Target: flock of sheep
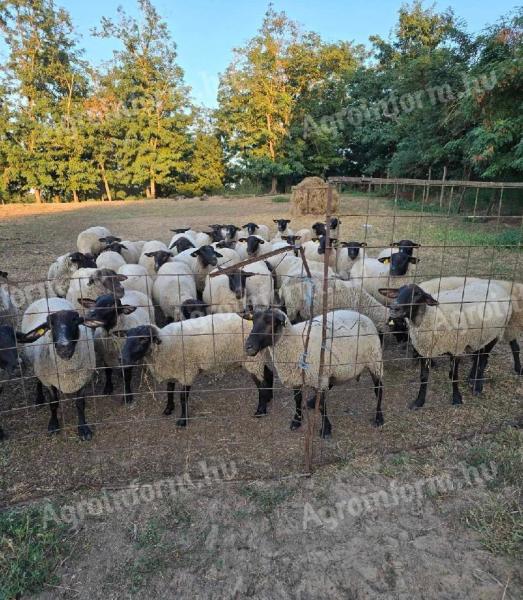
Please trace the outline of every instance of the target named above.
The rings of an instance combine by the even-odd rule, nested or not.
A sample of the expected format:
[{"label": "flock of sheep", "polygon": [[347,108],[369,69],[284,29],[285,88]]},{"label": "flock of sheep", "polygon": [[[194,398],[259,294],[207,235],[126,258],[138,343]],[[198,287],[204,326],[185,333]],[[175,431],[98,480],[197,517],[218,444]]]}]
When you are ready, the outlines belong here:
[{"label": "flock of sheep", "polygon": [[[302,422],[302,385],[319,392],[322,417],[321,436],[328,437],[332,430],[326,411],[325,394],[330,387],[359,377],[364,370],[370,371],[377,401],[374,425],[383,425],[382,401],[384,388],[382,347],[385,333],[393,333],[399,344],[409,338],[421,365],[419,393],[411,408],[420,408],[424,404],[432,359],[447,354],[451,359],[452,404],[461,404],[458,369],[462,356],[473,356],[469,379],[474,395],[482,391],[489,353],[499,339],[510,342],[516,373],[522,374],[517,337],[523,327],[523,283],[448,276],[414,284],[417,243],[404,239],[383,249],[376,258],[368,256],[365,242],[342,241],[342,222],[336,217],[329,222],[331,251],[326,253],[327,230],[322,222],[293,233],[288,219],[275,219],[277,232],[271,236],[269,226],[253,223],[239,226],[212,224],[206,232],[178,228],[168,245],[160,241],[129,241],[113,235],[106,227],[91,227],[78,235],[76,250],[56,259],[49,269],[46,296],[31,304],[20,317],[9,291],[8,273],[0,272],[0,369],[10,378],[21,378],[23,369],[30,365],[37,381],[36,404],[45,402],[44,388],[48,388],[51,416],[47,430],[54,433],[60,429],[58,414],[60,394],[75,400],[78,417],[78,435],[85,441],[93,436],[85,415],[86,390],[97,368],[105,374],[104,395],[113,394],[113,370],[123,373],[123,395],[126,402],[133,401],[132,368],[146,367],[157,383],[167,383],[166,415],[173,413],[176,382],[180,387],[181,414],[177,425],[187,426],[189,390],[200,373],[243,368],[252,376],[258,390],[257,415],[264,415],[273,396],[274,373],[285,386],[293,389],[296,406],[291,428],[299,428]],[[328,309],[324,369],[320,380],[324,260],[329,255],[327,294]],[[232,270],[228,268],[255,257],[260,259]],[[306,255],[309,271],[305,270],[299,247]]]}]

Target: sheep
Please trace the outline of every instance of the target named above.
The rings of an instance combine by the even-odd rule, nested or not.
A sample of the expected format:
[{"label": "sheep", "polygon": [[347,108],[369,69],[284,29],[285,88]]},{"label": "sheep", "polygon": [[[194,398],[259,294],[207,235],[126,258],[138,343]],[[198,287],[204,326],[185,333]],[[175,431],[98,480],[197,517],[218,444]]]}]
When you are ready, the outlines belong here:
[{"label": "sheep", "polygon": [[[283,278],[280,290],[280,295],[289,319],[293,322],[301,319],[306,320],[320,313],[322,308],[323,268],[319,269],[309,265],[312,279],[308,278],[302,266],[297,266],[293,269]],[[372,320],[381,335],[388,332],[388,313],[386,308],[357,284],[350,281],[344,281],[336,277],[333,272],[329,270],[328,277],[328,289],[327,302],[328,310],[345,309],[353,310],[365,315]]]},{"label": "sheep", "polygon": [[147,241],[137,241],[123,240],[121,243],[121,254],[127,264],[138,264],[141,255],[143,251],[143,248]]},{"label": "sheep", "polygon": [[275,286],[278,291],[281,288],[282,280],[291,270],[303,268],[303,261],[289,252],[272,256],[267,258],[266,261],[270,266],[272,271],[275,276]]},{"label": "sheep", "polygon": [[296,231],[294,235],[300,240],[300,245],[302,245],[307,242],[312,240],[313,237],[317,237],[312,234],[311,230],[306,228],[303,228],[297,231]]},{"label": "sheep", "polygon": [[[135,291],[130,291],[121,300],[110,294],[100,296],[96,299],[81,299],[80,303],[87,312],[85,317],[84,324],[95,331],[94,336],[95,348],[98,364],[104,368],[105,376],[104,395],[112,395],[114,391],[112,377],[114,368],[121,367],[121,350],[124,344],[121,337],[112,335],[113,330],[124,331],[143,325],[154,324],[147,306],[147,296]],[[124,394],[124,402],[128,404],[133,402],[132,381],[133,367],[123,366]]]},{"label": "sheep", "polygon": [[205,285],[202,296],[203,301],[207,307],[209,314],[241,312],[246,306],[246,292],[247,288],[246,283],[248,278],[254,276],[242,271],[230,272],[211,277],[212,273],[220,272],[219,267],[207,275]]},{"label": "sheep", "polygon": [[9,292],[8,273],[0,270],[0,325],[7,325],[16,326],[18,318],[18,310]]},{"label": "sheep", "polygon": [[153,283],[153,279],[148,275],[147,271],[143,266],[136,264],[128,264],[121,266],[117,273],[123,275],[127,278],[121,283],[126,292],[132,290],[138,291],[151,298],[152,297]]},{"label": "sheep", "polygon": [[[303,244],[302,245],[307,260],[311,260],[319,262],[324,262],[326,251],[326,236],[323,235],[317,239],[316,238]],[[336,256],[335,247],[338,240],[334,238],[330,238],[331,250],[329,258],[329,267],[335,268],[336,262]]]},{"label": "sheep", "polygon": [[194,276],[198,293],[202,293],[205,286],[205,279],[207,275],[212,269],[218,265],[219,259],[223,259],[224,255],[220,252],[217,252],[212,246],[206,245],[194,250],[190,249],[183,252],[174,257],[174,262],[181,262],[187,265]]},{"label": "sheep", "polygon": [[240,236],[241,238],[241,228],[235,225],[231,224],[224,226],[225,240],[226,242],[237,241]]},{"label": "sheep", "polygon": [[[330,222],[330,238],[338,238],[340,231],[341,220],[336,217],[331,217]],[[311,227],[314,233],[314,237],[319,238],[326,235],[326,231],[325,224],[321,222],[315,222]]]},{"label": "sheep", "polygon": [[155,279],[157,270],[155,263],[155,256],[153,253],[160,251],[169,252],[167,247],[162,241],[147,241],[142,248],[142,253],[139,259],[138,264],[144,267],[151,278]]},{"label": "sheep", "polygon": [[238,241],[241,242],[246,243],[248,257],[252,257],[261,256],[268,253],[272,250],[272,245],[262,237],[258,235],[250,235],[247,237],[240,237]]},{"label": "sheep", "polygon": [[[112,270],[87,268],[88,269],[80,269],[73,274],[66,297],[67,301],[77,310],[80,308],[79,299],[97,297],[104,294],[111,293],[119,298],[123,297],[125,291],[121,283],[127,279],[125,275],[118,274]],[[79,311],[83,314],[83,310]]]},{"label": "sheep", "polygon": [[274,281],[272,273],[265,262],[260,261],[244,266],[242,271],[246,277],[246,296],[248,304],[252,309],[257,310],[272,306],[274,299]]},{"label": "sheep", "polygon": [[160,306],[166,318],[176,321],[182,320],[183,314],[181,307],[184,301],[198,298],[197,297],[195,278],[189,266],[182,262],[173,261],[162,266],[153,285],[153,298],[156,305]]},{"label": "sheep", "polygon": [[511,297],[503,287],[492,282],[480,281],[468,283],[463,287],[438,293],[433,297],[416,284],[408,284],[398,289],[390,288],[381,288],[381,293],[394,300],[390,307],[391,319],[404,319],[408,322],[409,336],[413,346],[421,357],[420,386],[417,398],[409,407],[415,410],[421,408],[425,403],[432,357],[450,355],[451,361],[452,405],[462,404],[462,396],[458,384],[459,376],[458,372],[460,357],[467,353],[478,353],[477,363],[474,369],[475,375],[472,385],[474,395],[481,393],[483,386],[483,376],[489,354],[497,341],[503,337],[512,314]]},{"label": "sheep", "polygon": [[269,228],[265,225],[260,225],[250,222],[242,226],[242,230],[237,238],[245,238],[256,235],[260,237],[267,242],[269,239]]},{"label": "sheep", "polygon": [[211,245],[214,243],[225,240],[222,229],[222,225],[216,224],[214,225],[210,225],[210,232],[199,232],[195,237],[195,246],[200,247],[204,245]]},{"label": "sheep", "polygon": [[92,378],[96,363],[96,357],[92,332],[83,326],[84,320],[67,300],[60,298],[44,298],[33,303],[25,310],[20,331],[17,337],[19,343],[25,344],[24,355],[32,366],[37,380],[37,404],[43,403],[43,386],[50,389],[52,397],[50,404],[51,416],[48,426],[48,433],[54,433],[61,429],[57,414],[59,402],[59,392],[70,398],[75,397],[78,420],[77,433],[82,440],[91,440],[92,432],[85,419],[85,388]]},{"label": "sheep", "polygon": [[357,378],[367,368],[372,377],[377,403],[374,426],[381,426],[384,422],[382,410],[383,380],[383,363],[380,339],[375,326],[369,318],[354,311],[342,310],[327,313],[327,336],[325,344],[325,365],[320,382],[320,351],[322,343],[322,317],[316,317],[311,324],[308,350],[305,355],[304,344],[309,323],[292,325],[285,313],[275,307],[246,316],[253,319],[253,327],[245,343],[245,351],[248,356],[255,357],[268,348],[279,379],[285,387],[293,387],[296,406],[295,414],[291,423],[291,430],[299,428],[302,423],[302,385],[306,385],[321,393],[320,402],[322,418],[321,435],[324,439],[332,435],[332,427],[327,415],[325,399],[326,391],[335,385]]},{"label": "sheep", "polygon": [[224,249],[234,250],[238,255],[240,261],[246,260],[248,257],[246,244],[233,240],[224,240],[219,242],[211,244],[221,253]]},{"label": "sheep", "polygon": [[520,358],[520,347],[517,339],[523,330],[523,284],[511,281],[495,280],[485,280],[473,277],[442,277],[419,283],[419,286],[426,292],[432,295],[453,289],[461,288],[467,284],[482,281],[491,281],[496,284],[502,286],[506,292],[510,294],[512,301],[512,315],[505,330],[504,341],[509,343],[513,355],[514,369],[518,375],[523,375],[523,371]]},{"label": "sheep", "polygon": [[364,242],[350,241],[348,242],[341,242],[340,246],[337,250],[336,261],[336,271],[342,279],[347,280],[351,278],[351,271],[355,261],[359,258],[361,249],[368,245]]},{"label": "sheep", "polygon": [[122,241],[118,238],[115,238],[107,228],[99,226],[94,226],[79,233],[77,240],[77,250],[83,254],[89,254],[96,256],[102,251],[106,244],[105,238],[110,238],[114,241]]},{"label": "sheep", "polygon": [[199,233],[189,228],[179,228],[169,230],[174,233],[174,235],[171,240],[169,244],[169,250],[174,246],[174,242],[182,238],[187,239],[192,242],[193,246],[196,247],[196,237]]},{"label": "sheep", "polygon": [[410,275],[409,271],[410,266],[419,262],[418,258],[410,256],[406,253],[402,252],[394,253],[388,258],[375,259],[366,256],[365,247],[361,243],[357,258],[353,262],[350,272],[350,280],[357,283],[377,300],[383,304],[388,304],[387,298],[380,294],[379,289],[391,286],[398,287],[412,283],[416,274]]},{"label": "sheep", "polygon": [[180,236],[169,245],[169,250],[175,255],[188,249],[192,248],[196,248],[194,240],[184,236]]},{"label": "sheep", "polygon": [[273,222],[277,224],[277,231],[274,237],[271,241],[276,241],[281,240],[283,236],[288,236],[294,234],[293,230],[288,226],[291,221],[290,219],[273,219]]},{"label": "sheep", "polygon": [[272,399],[273,375],[271,370],[267,367],[264,354],[249,360],[244,352],[243,343],[245,335],[250,332],[251,326],[238,315],[232,314],[215,314],[170,324],[161,329],[155,326],[139,327],[128,331],[122,353],[123,364],[131,366],[146,363],[150,372],[158,383],[167,382],[168,399],[163,415],[171,415],[174,410],[174,394],[176,382],[180,382],[181,416],[176,425],[182,427],[187,426],[189,416],[187,404],[191,387],[199,373],[206,372],[216,373],[244,367],[252,377],[258,389],[259,399],[256,416],[267,414],[267,404]]},{"label": "sheep", "polygon": [[96,263],[91,255],[85,255],[79,252],[71,252],[57,258],[50,266],[47,277],[48,283],[48,287],[51,296],[54,295],[64,298],[66,297],[72,275],[80,268],[96,268]]},{"label": "sheep", "polygon": [[126,265],[124,258],[117,252],[110,250],[103,250],[99,255],[96,260],[96,266],[100,269],[109,269],[117,272],[122,266]]},{"label": "sheep", "polygon": [[[2,320],[0,317],[0,382],[3,382],[21,377],[21,361],[17,349],[17,335],[13,326],[8,324],[2,324]],[[0,429],[0,441],[5,440],[5,434],[1,426]],[[0,396],[3,389],[0,384]]]},{"label": "sheep", "polygon": [[405,239],[398,242],[392,242],[389,248],[382,249],[377,257],[378,259],[383,258],[389,258],[395,253],[399,252],[403,252],[409,255],[409,256],[413,256],[414,248],[419,248],[421,245],[416,243],[411,240]]}]

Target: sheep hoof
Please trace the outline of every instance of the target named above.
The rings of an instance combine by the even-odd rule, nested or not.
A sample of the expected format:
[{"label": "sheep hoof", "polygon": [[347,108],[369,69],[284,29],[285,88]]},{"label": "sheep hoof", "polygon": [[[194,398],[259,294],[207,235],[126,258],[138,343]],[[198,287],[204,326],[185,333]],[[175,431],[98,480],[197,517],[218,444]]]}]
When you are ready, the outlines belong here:
[{"label": "sheep hoof", "polygon": [[60,427],[59,421],[56,419],[52,419],[49,421],[48,428],[48,433],[51,434],[55,434],[59,433]]},{"label": "sheep hoof", "polygon": [[7,436],[6,435],[2,428],[0,428],[0,441],[1,441],[5,440]]},{"label": "sheep hoof", "polygon": [[459,405],[463,404],[463,401],[461,396],[454,396],[452,400],[452,405]]},{"label": "sheep hoof", "polygon": [[290,428],[292,431],[296,430],[300,428],[302,424],[301,420],[295,419],[294,418],[291,422]]},{"label": "sheep hoof", "polygon": [[310,409],[315,409],[316,405],[316,397],[314,394],[312,397],[311,396],[307,402],[307,407]]},{"label": "sheep hoof", "polygon": [[187,419],[181,418],[177,420],[176,425],[179,427],[186,427],[187,425]]},{"label": "sheep hoof", "polygon": [[376,427],[380,427],[384,425],[384,418],[382,413],[378,413],[380,414],[377,414],[374,420],[374,426]]},{"label": "sheep hoof", "polygon": [[163,412],[163,415],[168,416],[172,414],[174,410],[174,407],[172,407],[166,406],[166,407]]},{"label": "sheep hoof", "polygon": [[127,405],[131,404],[134,402],[134,398],[133,394],[129,394],[124,396],[124,403]]},{"label": "sheep hoof", "polygon": [[103,394],[103,395],[108,396],[112,395],[114,390],[113,385],[104,387]]},{"label": "sheep hoof", "polygon": [[45,399],[44,395],[37,395],[35,399],[35,405],[39,406],[45,403]]},{"label": "sheep hoof", "polygon": [[324,439],[330,439],[332,436],[332,432],[330,428],[323,428],[320,433],[321,438]]},{"label": "sheep hoof", "polygon": [[268,414],[266,408],[262,409],[258,408],[256,412],[255,411],[254,417],[260,417],[265,416]]},{"label": "sheep hoof", "polygon": [[423,407],[423,403],[418,403],[418,401],[417,400],[410,404],[409,409],[414,411],[417,410],[421,409]]},{"label": "sheep hoof", "polygon": [[483,390],[483,380],[469,380],[469,382],[473,396],[477,396],[481,394]]},{"label": "sheep hoof", "polygon": [[93,434],[90,428],[86,425],[83,425],[78,427],[78,434],[81,440],[84,441],[88,441],[92,439],[93,435]]}]

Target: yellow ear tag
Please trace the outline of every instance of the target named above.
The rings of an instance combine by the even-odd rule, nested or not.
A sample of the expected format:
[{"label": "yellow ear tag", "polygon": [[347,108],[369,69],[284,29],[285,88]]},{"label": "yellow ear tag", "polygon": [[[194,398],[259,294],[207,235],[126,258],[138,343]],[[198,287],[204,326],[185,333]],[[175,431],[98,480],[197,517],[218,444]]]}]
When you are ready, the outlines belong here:
[{"label": "yellow ear tag", "polygon": [[391,260],[390,258],[386,258],[385,260],[384,258],[383,264],[388,264],[392,261]]},{"label": "yellow ear tag", "polygon": [[44,335],[46,331],[46,329],[45,328],[42,328],[38,329],[36,333],[40,336]]}]

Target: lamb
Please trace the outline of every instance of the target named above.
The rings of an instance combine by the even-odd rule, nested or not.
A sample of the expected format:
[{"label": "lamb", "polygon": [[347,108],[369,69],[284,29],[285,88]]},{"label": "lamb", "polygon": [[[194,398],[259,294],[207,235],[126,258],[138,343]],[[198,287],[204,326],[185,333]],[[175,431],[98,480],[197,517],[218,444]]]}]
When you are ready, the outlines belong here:
[{"label": "lamb", "polygon": [[421,245],[416,243],[411,240],[405,239],[398,242],[392,242],[389,248],[382,249],[378,255],[377,259],[384,258],[389,258],[395,253],[399,252],[403,252],[409,255],[409,256],[413,256],[414,248],[419,248]]},{"label": "lamb", "polygon": [[245,238],[256,235],[267,241],[269,240],[269,228],[265,225],[260,225],[250,222],[242,226],[242,230],[239,235],[238,238],[244,237]]},{"label": "lamb", "polygon": [[[314,268],[309,265],[311,271],[312,279],[307,278],[302,267],[296,267],[283,278],[280,294],[287,314],[292,323],[298,320],[307,320],[320,313],[322,308],[323,270]],[[388,332],[388,313],[386,308],[357,284],[351,281],[344,281],[338,278],[330,270],[328,281],[328,310],[347,309],[356,311],[366,316],[372,320],[381,335]]]},{"label": "lamb", "polygon": [[[114,391],[112,378],[113,370],[121,366],[121,353],[123,342],[121,337],[112,335],[113,330],[120,331],[125,331],[141,325],[149,325],[153,323],[147,306],[148,298],[139,292],[131,291],[121,299],[109,294],[100,296],[96,300],[90,299],[84,299],[80,300],[83,307],[88,310],[84,323],[88,327],[95,330],[94,338],[96,355],[98,359],[98,364],[104,368],[105,378],[104,395],[112,395]],[[125,403],[133,402],[132,381],[133,367],[123,366],[124,394]]]},{"label": "lamb", "polygon": [[115,238],[107,228],[99,226],[94,226],[79,233],[77,240],[77,248],[80,253],[96,256],[101,252],[106,245],[104,238],[110,238],[114,241],[122,241],[118,238]]},{"label": "lamb", "polygon": [[118,274],[126,276],[126,280],[122,282],[123,287],[126,292],[132,290],[138,291],[151,298],[152,297],[153,283],[153,279],[148,274],[146,270],[143,266],[136,264],[125,264],[118,270]]},{"label": "lamb", "polygon": [[149,241],[145,243],[142,249],[142,253],[139,259],[138,264],[144,267],[151,278],[155,279],[157,270],[155,264],[155,257],[154,253],[158,251],[162,251],[169,252],[168,248],[163,242],[154,240],[156,241]]},{"label": "lamb", "polygon": [[262,237],[258,235],[250,235],[247,237],[240,237],[238,241],[241,242],[246,243],[247,253],[249,257],[254,257],[269,253],[272,249],[272,245]]},{"label": "lamb", "polygon": [[195,278],[189,266],[182,262],[178,262],[174,261],[163,265],[158,272],[158,275],[153,285],[153,298],[156,305],[160,306],[166,318],[179,322],[183,318],[182,305],[186,300],[192,300],[197,298],[197,294]]},{"label": "lamb", "polygon": [[277,224],[277,231],[272,241],[276,241],[281,240],[285,236],[293,235],[294,234],[293,230],[289,227],[290,219],[274,219],[273,222]]},{"label": "lamb", "polygon": [[36,301],[27,308],[23,317],[21,331],[17,336],[19,343],[25,344],[24,354],[31,365],[38,380],[37,387],[37,405],[44,401],[43,386],[50,389],[52,397],[50,404],[51,416],[48,426],[48,432],[54,433],[61,429],[57,414],[59,403],[59,392],[70,398],[75,397],[78,420],[78,435],[83,440],[91,440],[92,432],[85,419],[85,388],[91,380],[96,364],[95,350],[92,332],[83,326],[84,320],[67,300],[60,298],[45,298]]},{"label": "lamb", "polygon": [[64,298],[66,297],[72,275],[80,268],[96,268],[96,263],[92,256],[83,254],[79,252],[72,252],[59,257],[50,266],[47,277],[48,281],[48,289],[50,289],[50,296],[55,295]]},{"label": "lamb", "polygon": [[357,283],[377,300],[383,304],[388,304],[388,300],[379,291],[380,288],[385,288],[392,286],[398,288],[413,282],[415,274],[409,274],[409,270],[410,266],[419,262],[418,258],[410,256],[406,253],[400,252],[392,254],[390,258],[386,258],[376,259],[367,257],[364,246],[361,246],[357,257],[354,261],[350,273],[350,280]]},{"label": "lamb", "polygon": [[[302,383],[321,393],[320,402],[322,418],[321,437],[331,437],[332,427],[327,415],[325,399],[326,391],[335,385],[355,379],[366,369],[370,371],[377,400],[376,413],[374,423],[377,427],[383,425],[382,401],[383,389],[383,364],[381,344],[376,328],[370,319],[354,311],[342,310],[327,313],[327,334],[325,352],[325,368],[320,382],[320,351],[322,343],[322,317],[316,317],[312,322],[310,333],[308,353],[304,354],[304,344],[308,323],[292,325],[285,313],[278,309],[274,308],[254,313],[252,330],[245,343],[245,350],[248,356],[255,357],[268,348],[276,371],[283,385],[293,388],[296,407],[295,415],[291,423],[291,429],[298,429],[302,423]],[[307,362],[306,369],[303,369],[303,361]]]},{"label": "lamb", "polygon": [[205,279],[210,270],[218,265],[218,261],[223,258],[224,255],[217,251],[211,246],[205,245],[195,250],[189,249],[179,254],[174,258],[174,262],[181,262],[187,265],[194,276],[198,293],[202,293],[205,286]]},{"label": "lamb", "polygon": [[[77,311],[80,307],[78,299],[96,297],[109,293],[113,294],[119,298],[123,297],[125,291],[121,283],[126,280],[126,275],[120,275],[111,270],[105,269],[99,269],[88,268],[84,269],[80,269],[73,274],[66,297],[67,300]],[[83,310],[79,311],[83,314]]]},{"label": "lamb", "polygon": [[250,332],[251,326],[236,314],[216,314],[170,324],[161,329],[154,326],[136,328],[127,332],[125,344],[122,353],[123,364],[131,366],[146,363],[150,372],[158,383],[167,382],[168,397],[164,415],[170,415],[174,410],[174,394],[176,382],[180,382],[181,416],[176,425],[182,427],[187,426],[189,416],[187,407],[190,390],[199,373],[214,373],[244,367],[253,378],[259,393],[259,401],[256,417],[267,413],[267,404],[272,399],[273,375],[271,370],[266,366],[264,353],[250,361],[244,352],[243,343],[245,336]]},{"label": "lamb", "polygon": [[96,260],[96,266],[100,269],[109,269],[117,272],[122,266],[126,265],[124,258],[117,252],[110,250],[103,250],[99,255]]},{"label": "lamb", "polygon": [[0,325],[9,325],[15,328],[18,318],[18,310],[9,292],[8,273],[0,270]]},{"label": "lamb", "polygon": [[441,292],[463,287],[468,284],[483,281],[491,281],[496,284],[502,286],[511,297],[512,301],[512,315],[505,329],[504,341],[509,342],[512,352],[515,372],[519,375],[523,375],[523,371],[520,358],[520,347],[518,342],[518,338],[523,331],[523,284],[511,281],[493,280],[484,280],[479,278],[469,277],[444,277],[430,280],[419,284],[422,289],[427,293],[434,295]]},{"label": "lamb", "polygon": [[381,289],[381,293],[394,300],[390,308],[391,319],[405,319],[409,327],[409,336],[414,347],[421,357],[420,386],[417,398],[411,405],[410,409],[419,409],[425,404],[427,387],[430,373],[431,358],[449,354],[451,358],[452,404],[462,404],[462,396],[458,386],[460,357],[467,353],[478,353],[477,363],[474,369],[476,376],[472,383],[474,396],[482,392],[483,386],[483,377],[489,354],[496,342],[504,336],[505,329],[512,315],[511,296],[502,286],[492,282],[480,281],[466,284],[464,287],[438,293],[434,297],[415,284],[405,285],[398,289],[390,288]]}]

